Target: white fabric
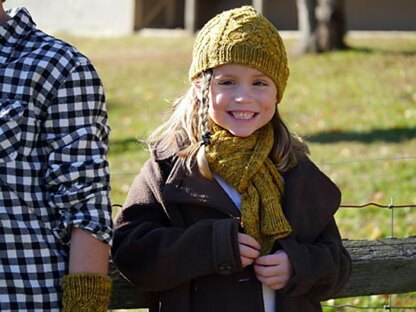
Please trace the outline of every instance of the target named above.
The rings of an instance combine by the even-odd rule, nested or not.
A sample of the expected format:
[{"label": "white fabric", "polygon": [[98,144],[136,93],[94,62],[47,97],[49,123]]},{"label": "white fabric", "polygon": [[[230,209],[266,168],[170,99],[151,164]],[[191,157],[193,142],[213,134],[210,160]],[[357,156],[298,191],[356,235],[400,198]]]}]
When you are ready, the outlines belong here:
[{"label": "white fabric", "polygon": [[[221,177],[214,173],[214,177],[215,179],[220,185],[227,194],[238,208],[241,209],[241,195],[236,189],[232,187],[224,181]],[[271,288],[263,284],[262,285],[262,290],[264,307],[264,311],[267,312],[275,312],[275,291]]]}]

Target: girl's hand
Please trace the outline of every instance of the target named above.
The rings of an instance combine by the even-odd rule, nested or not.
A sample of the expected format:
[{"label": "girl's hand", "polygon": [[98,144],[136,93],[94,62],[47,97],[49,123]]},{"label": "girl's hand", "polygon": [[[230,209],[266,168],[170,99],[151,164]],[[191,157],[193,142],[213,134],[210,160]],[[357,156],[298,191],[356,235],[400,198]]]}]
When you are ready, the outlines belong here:
[{"label": "girl's hand", "polygon": [[242,233],[238,233],[238,239],[240,255],[242,266],[244,268],[249,265],[253,264],[255,260],[259,255],[260,246],[258,242],[252,237],[246,234]]},{"label": "girl's hand", "polygon": [[259,281],[271,288],[276,290],[281,289],[286,285],[292,274],[293,269],[287,254],[284,250],[279,250],[272,254],[259,257],[255,260],[254,266],[254,270]]}]

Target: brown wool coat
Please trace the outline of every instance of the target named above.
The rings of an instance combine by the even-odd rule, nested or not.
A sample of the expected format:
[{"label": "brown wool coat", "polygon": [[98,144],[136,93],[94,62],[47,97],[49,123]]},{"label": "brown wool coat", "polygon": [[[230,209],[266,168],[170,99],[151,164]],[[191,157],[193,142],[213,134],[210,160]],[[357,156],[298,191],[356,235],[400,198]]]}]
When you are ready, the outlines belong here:
[{"label": "brown wool coat", "polygon": [[[155,292],[156,304],[150,311],[174,312],[258,312],[263,311],[263,302],[260,283],[256,278],[251,266],[243,270],[240,261],[237,239],[240,212],[217,182],[204,179],[196,169],[190,174],[175,158],[159,156],[148,160],[134,181],[125,204],[117,218],[112,254],[115,263],[124,276],[140,289]],[[293,229],[292,234],[278,242],[274,248],[286,250],[295,272],[285,288],[276,292],[276,307],[278,312],[304,312],[321,311],[320,301],[330,298],[342,289],[350,274],[351,260],[343,245],[333,216],[340,204],[340,193],[338,189],[306,156],[300,160],[298,165],[284,175],[286,190],[283,205],[284,212]]]}]

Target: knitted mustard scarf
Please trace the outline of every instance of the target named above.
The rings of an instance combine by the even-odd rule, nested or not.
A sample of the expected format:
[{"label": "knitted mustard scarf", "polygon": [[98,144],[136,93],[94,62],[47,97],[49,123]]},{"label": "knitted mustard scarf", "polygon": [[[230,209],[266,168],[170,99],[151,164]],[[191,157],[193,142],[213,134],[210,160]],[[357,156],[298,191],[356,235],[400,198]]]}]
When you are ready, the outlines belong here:
[{"label": "knitted mustard scarf", "polygon": [[245,232],[258,241],[261,246],[261,255],[267,254],[271,251],[275,240],[289,235],[291,228],[282,211],[281,203],[284,192],[284,185],[283,180],[275,166],[268,156],[272,148],[274,137],[273,126],[269,123],[248,137],[235,137],[227,131],[214,124],[212,125],[214,133],[211,137],[211,142],[205,149],[207,159],[211,169],[242,195],[241,219]]}]

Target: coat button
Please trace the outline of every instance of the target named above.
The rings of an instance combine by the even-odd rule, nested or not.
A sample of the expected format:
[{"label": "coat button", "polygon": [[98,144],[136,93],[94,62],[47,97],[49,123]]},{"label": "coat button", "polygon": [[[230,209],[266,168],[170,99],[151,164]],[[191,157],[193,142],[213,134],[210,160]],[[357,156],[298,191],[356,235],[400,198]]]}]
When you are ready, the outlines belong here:
[{"label": "coat button", "polygon": [[220,264],[218,268],[220,272],[224,274],[228,274],[232,272],[232,266],[226,263],[221,263],[223,264]]}]

